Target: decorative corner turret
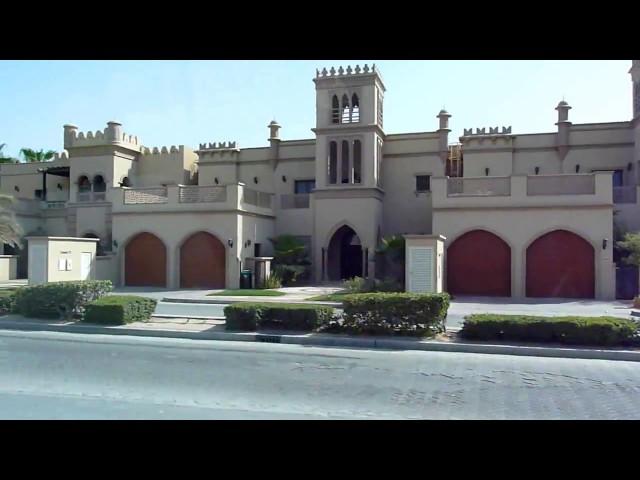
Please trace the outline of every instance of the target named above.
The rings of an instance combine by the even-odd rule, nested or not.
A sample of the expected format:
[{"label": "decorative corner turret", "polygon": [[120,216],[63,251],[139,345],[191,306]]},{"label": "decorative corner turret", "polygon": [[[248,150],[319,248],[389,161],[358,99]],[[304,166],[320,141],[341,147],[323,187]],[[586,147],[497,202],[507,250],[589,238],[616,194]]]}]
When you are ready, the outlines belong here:
[{"label": "decorative corner turret", "polygon": [[569,120],[569,111],[572,107],[564,100],[560,101],[555,109],[558,113],[558,120],[556,124],[558,128],[556,144],[558,154],[560,161],[564,160],[569,150],[570,140],[570,131],[572,123]]}]

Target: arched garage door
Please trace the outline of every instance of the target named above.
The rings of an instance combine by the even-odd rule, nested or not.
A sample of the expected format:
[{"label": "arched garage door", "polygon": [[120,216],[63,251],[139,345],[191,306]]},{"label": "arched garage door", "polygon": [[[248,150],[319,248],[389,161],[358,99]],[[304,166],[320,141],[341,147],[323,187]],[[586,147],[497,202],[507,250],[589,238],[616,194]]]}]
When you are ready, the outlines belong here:
[{"label": "arched garage door", "polygon": [[531,297],[588,298],[594,298],[595,288],[595,276],[594,249],[591,244],[579,236],[570,232],[562,230],[557,230],[539,237],[528,248],[526,254],[526,296]]},{"label": "arched garage door", "polygon": [[180,249],[180,284],[182,288],[204,288],[221,289],[225,287],[225,249],[223,244],[214,236],[205,232],[198,232],[188,238],[182,245]]},{"label": "arched garage door", "polygon": [[485,296],[511,296],[511,248],[501,238],[489,232],[482,230],[474,230],[463,235],[454,241],[447,249],[447,289],[449,293],[454,294]]},{"label": "arched garage door", "polygon": [[166,249],[164,244],[157,236],[145,232],[137,235],[129,241],[125,249],[125,285],[130,286],[143,286],[166,287]]}]

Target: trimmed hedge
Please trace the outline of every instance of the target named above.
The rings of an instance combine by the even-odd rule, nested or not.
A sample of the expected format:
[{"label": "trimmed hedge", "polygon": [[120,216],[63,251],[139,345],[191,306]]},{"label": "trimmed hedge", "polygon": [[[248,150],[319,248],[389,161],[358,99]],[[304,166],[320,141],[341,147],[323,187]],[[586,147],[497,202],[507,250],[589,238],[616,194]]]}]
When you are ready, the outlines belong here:
[{"label": "trimmed hedge", "polygon": [[6,289],[4,290],[0,290],[0,313],[7,313],[12,311],[14,307],[15,301],[15,295],[16,289]]},{"label": "trimmed hedge", "polygon": [[121,325],[134,322],[148,320],[152,315],[155,310],[157,303],[155,299],[144,297],[129,295],[115,295],[103,297],[88,304],[84,315],[83,321],[91,323]]},{"label": "trimmed hedge", "polygon": [[445,293],[437,294],[415,294],[403,293],[371,293],[347,295],[341,297],[344,309],[343,320],[338,329],[346,333],[381,335],[400,335],[431,336],[445,331],[445,323],[450,300],[449,295]]},{"label": "trimmed hedge", "polygon": [[543,317],[511,315],[475,314],[466,317],[460,333],[462,338],[478,340],[508,340],[603,346],[622,345],[630,344],[637,340],[640,330],[640,323],[628,319],[612,317]]},{"label": "trimmed hedge", "polygon": [[16,291],[14,311],[27,317],[42,318],[64,318],[81,317],[84,312],[84,308],[88,303],[104,296],[114,288],[109,280],[90,280],[83,281],[55,282],[32,286],[23,287]]},{"label": "trimmed hedge", "polygon": [[325,306],[297,304],[275,303],[243,303],[227,305],[224,310],[226,320],[225,329],[230,330],[253,331],[265,328],[302,331],[311,331],[329,323],[333,317],[333,308]]}]

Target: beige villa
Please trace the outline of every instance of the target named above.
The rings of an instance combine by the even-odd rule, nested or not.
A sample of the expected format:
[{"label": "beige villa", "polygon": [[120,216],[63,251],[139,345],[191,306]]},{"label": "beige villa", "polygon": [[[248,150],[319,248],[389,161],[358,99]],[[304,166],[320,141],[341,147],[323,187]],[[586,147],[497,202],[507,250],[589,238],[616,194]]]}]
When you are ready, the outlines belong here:
[{"label": "beige villa", "polygon": [[[109,279],[118,285],[182,288],[233,288],[239,285],[240,272],[250,258],[272,254],[269,238],[288,233],[304,239],[312,258],[314,283],[330,282],[355,276],[373,277],[377,269],[374,252],[382,237],[399,234],[444,236],[444,289],[455,294],[525,297],[616,298],[616,265],[613,253],[614,229],[640,231],[640,61],[633,61],[630,72],[633,83],[633,119],[608,123],[572,124],[568,102],[544,107],[557,110],[557,123],[547,133],[525,134],[510,126],[467,129],[459,139],[450,138],[450,113],[442,110],[424,125],[427,132],[385,134],[383,107],[386,87],[377,67],[361,66],[315,71],[316,115],[313,139],[282,140],[278,122],[270,122],[268,146],[242,149],[235,141],[204,143],[193,149],[187,146],[148,147],[136,136],[124,132],[120,122],[108,122],[105,130],[82,132],[74,125],[64,125],[64,151],[51,162],[0,165],[0,191],[17,197],[16,214],[27,235],[39,235],[99,238],[95,277]],[[22,252],[17,275],[25,275],[25,259]],[[17,253],[5,245],[4,254]]]}]

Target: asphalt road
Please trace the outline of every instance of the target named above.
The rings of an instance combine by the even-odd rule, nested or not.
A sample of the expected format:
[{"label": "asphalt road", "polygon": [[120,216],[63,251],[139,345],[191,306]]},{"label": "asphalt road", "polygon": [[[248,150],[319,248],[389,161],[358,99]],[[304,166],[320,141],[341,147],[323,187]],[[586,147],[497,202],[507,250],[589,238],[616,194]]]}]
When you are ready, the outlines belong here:
[{"label": "asphalt road", "polygon": [[302,346],[40,332],[0,331],[0,419],[13,419],[355,419],[640,419],[640,370],[638,363],[434,352],[333,349]]}]

